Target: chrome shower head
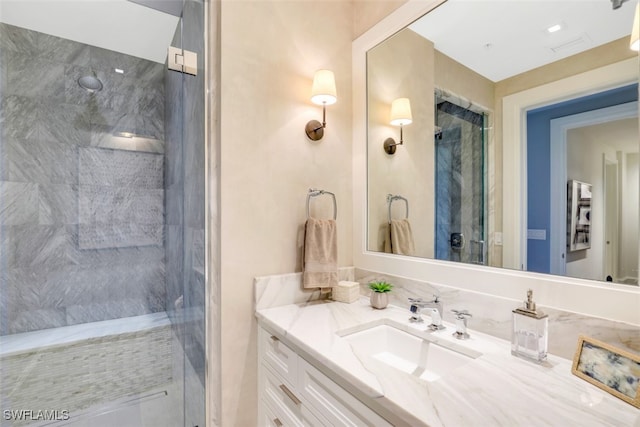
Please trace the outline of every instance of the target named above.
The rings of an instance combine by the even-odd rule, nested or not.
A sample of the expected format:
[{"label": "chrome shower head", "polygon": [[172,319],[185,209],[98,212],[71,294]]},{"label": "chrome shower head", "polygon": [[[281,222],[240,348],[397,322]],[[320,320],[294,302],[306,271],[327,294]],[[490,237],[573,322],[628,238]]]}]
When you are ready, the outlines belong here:
[{"label": "chrome shower head", "polygon": [[98,78],[93,75],[89,75],[78,78],[78,82],[79,86],[86,90],[86,91],[90,93],[94,93],[102,90],[103,86],[102,82]]}]

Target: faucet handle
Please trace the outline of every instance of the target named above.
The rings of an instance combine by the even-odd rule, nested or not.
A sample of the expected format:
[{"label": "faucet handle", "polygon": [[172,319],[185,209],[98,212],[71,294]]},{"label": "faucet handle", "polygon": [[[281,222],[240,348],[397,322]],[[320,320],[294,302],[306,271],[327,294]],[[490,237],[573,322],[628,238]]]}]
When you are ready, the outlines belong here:
[{"label": "faucet handle", "polygon": [[467,319],[473,316],[466,310],[459,310],[453,309],[451,310],[456,316],[456,331],[452,334],[455,338],[463,340],[469,338],[469,335],[467,331]]},{"label": "faucet handle", "polygon": [[451,312],[453,312],[456,316],[456,318],[461,320],[464,319],[471,317],[473,317],[471,313],[468,312],[468,310],[460,310],[452,309]]},{"label": "faucet handle", "polygon": [[411,303],[418,303],[423,302],[422,299],[423,298],[416,298],[408,297],[408,301]]}]

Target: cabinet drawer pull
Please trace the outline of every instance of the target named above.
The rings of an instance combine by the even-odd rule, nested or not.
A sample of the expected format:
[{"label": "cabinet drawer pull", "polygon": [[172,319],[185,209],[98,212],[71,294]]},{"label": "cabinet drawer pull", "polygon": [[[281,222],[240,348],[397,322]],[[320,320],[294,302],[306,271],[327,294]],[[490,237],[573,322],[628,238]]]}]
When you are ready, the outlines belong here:
[{"label": "cabinet drawer pull", "polygon": [[296,405],[300,405],[302,402],[283,384],[282,383],[279,387],[294,403]]},{"label": "cabinet drawer pull", "polygon": [[271,335],[270,338],[273,342],[278,342],[279,340],[279,338],[273,335]]},{"label": "cabinet drawer pull", "polygon": [[273,421],[274,424],[278,427],[282,427],[283,425],[283,423],[277,418],[276,417]]}]

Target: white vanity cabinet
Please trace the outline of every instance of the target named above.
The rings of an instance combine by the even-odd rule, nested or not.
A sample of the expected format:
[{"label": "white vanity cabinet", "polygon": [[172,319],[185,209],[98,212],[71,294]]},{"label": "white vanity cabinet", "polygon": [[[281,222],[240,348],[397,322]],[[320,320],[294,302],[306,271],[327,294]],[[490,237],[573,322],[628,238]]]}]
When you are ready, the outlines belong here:
[{"label": "white vanity cabinet", "polygon": [[258,336],[258,348],[259,426],[265,426],[392,426],[389,423],[313,366],[278,338],[260,326]]}]

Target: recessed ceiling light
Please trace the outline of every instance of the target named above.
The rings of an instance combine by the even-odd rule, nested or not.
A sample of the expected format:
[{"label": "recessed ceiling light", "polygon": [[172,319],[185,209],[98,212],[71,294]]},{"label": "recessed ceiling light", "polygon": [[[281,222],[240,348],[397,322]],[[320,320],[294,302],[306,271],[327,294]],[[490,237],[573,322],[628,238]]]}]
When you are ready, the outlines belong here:
[{"label": "recessed ceiling light", "polygon": [[114,70],[115,72],[120,74],[124,74],[124,70],[123,69],[115,68]]},{"label": "recessed ceiling light", "polygon": [[547,32],[550,33],[554,33],[561,30],[563,28],[561,24],[556,24],[547,28]]}]

